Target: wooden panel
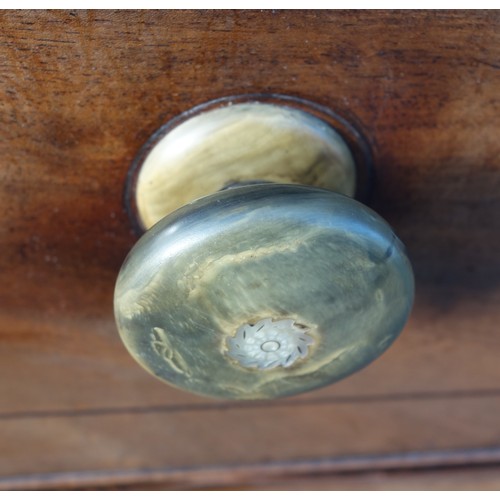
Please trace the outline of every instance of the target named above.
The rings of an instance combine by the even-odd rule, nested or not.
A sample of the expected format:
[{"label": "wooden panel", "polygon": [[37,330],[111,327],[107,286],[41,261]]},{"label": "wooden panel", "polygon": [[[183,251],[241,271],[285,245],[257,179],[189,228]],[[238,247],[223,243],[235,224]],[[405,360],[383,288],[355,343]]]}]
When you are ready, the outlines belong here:
[{"label": "wooden panel", "polygon": [[290,479],[285,482],[277,482],[263,485],[254,488],[264,490],[320,491],[371,491],[375,490],[382,491],[492,491],[500,490],[500,468],[496,467],[482,469],[472,468],[442,471],[428,471],[420,473],[372,473],[297,480]]},{"label": "wooden panel", "polygon": [[[0,476],[74,470],[220,464],[431,448],[498,445],[500,380],[498,323],[500,319],[500,102],[498,98],[500,58],[499,12],[303,12],[297,11],[159,12],[3,11],[0,16],[0,209],[4,222],[0,228],[0,410],[3,454],[0,460]],[[417,302],[408,328],[390,351],[368,369],[333,387],[282,402],[253,406],[214,403],[164,386],[137,367],[120,344],[112,317],[112,291],[119,266],[135,239],[122,204],[124,181],[132,158],[152,132],[171,117],[208,99],[247,92],[273,92],[305,97],[335,109],[361,128],[373,146],[377,177],[372,204],[389,221],[407,245],[417,278]],[[217,436],[227,429],[231,436],[217,443]]]},{"label": "wooden panel", "polygon": [[4,474],[29,476],[36,473],[102,471],[124,470],[132,474],[143,469],[225,466],[297,460],[376,454],[382,452],[403,452],[496,446],[500,448],[500,430],[498,424],[499,396],[478,395],[474,397],[402,398],[379,398],[335,400],[321,399],[301,403],[288,401],[260,404],[225,404],[188,407],[176,406],[131,409],[127,411],[82,411],[1,419],[0,438],[3,450],[0,466]]},{"label": "wooden panel", "polygon": [[0,489],[158,489],[284,489],[289,490],[312,489],[359,489],[400,489],[411,486],[416,489],[423,489],[423,481],[428,480],[429,489],[444,489],[444,485],[451,489],[486,489],[494,486],[499,482],[494,480],[500,456],[500,448],[457,450],[450,452],[415,452],[403,454],[360,456],[325,459],[279,462],[248,465],[242,464],[225,466],[102,471],[44,473],[0,479]]},{"label": "wooden panel", "polygon": [[[322,477],[314,476],[307,478],[290,477],[279,481],[257,484],[252,487],[240,487],[239,490],[282,491],[479,491],[495,491],[500,489],[500,469],[496,466],[486,468],[470,468],[441,471],[428,471],[420,473],[399,472],[395,473],[376,472],[360,474],[352,474]],[[119,489],[148,490],[164,490],[173,489],[171,484],[140,483]],[[185,484],[175,485],[175,489],[190,488]],[[216,485],[212,488],[221,488]],[[235,490],[230,487],[226,489]]]},{"label": "wooden panel", "polygon": [[[282,477],[278,480],[264,480],[248,485],[241,485],[238,489],[242,490],[279,491],[479,491],[493,491],[500,490],[500,467],[466,467],[419,471],[402,471],[388,472],[384,471],[327,475],[313,473],[306,477],[290,475],[289,477]],[[188,483],[182,482],[177,483],[161,482],[157,483],[153,482],[137,483],[126,486],[121,486],[120,489],[151,490],[192,489]],[[212,484],[210,489],[221,489],[220,485]],[[234,491],[234,486],[225,487]],[[105,489],[117,489],[109,486]],[[197,489],[204,485],[197,485]]]}]

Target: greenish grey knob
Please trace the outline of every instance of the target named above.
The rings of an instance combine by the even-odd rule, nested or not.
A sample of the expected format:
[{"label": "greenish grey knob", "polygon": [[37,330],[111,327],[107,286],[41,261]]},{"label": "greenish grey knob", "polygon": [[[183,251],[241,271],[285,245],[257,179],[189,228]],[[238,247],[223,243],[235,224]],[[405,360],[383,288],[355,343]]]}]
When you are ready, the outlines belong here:
[{"label": "greenish grey knob", "polygon": [[[414,291],[413,273],[403,246],[386,222],[369,208],[349,197],[323,188],[298,184],[260,182],[223,189],[189,203],[163,217],[144,234],[130,252],[118,276],[115,293],[115,315],[120,335],[131,354],[145,369],[160,379],[180,388],[207,396],[232,399],[260,399],[287,396],[318,388],[341,379],[365,366],[385,351],[400,333],[410,313]],[[283,111],[278,105],[258,103],[236,111],[241,113],[265,110],[272,115]],[[212,125],[221,110],[227,113],[227,106],[201,114]],[[300,121],[302,112],[285,110]]]}]

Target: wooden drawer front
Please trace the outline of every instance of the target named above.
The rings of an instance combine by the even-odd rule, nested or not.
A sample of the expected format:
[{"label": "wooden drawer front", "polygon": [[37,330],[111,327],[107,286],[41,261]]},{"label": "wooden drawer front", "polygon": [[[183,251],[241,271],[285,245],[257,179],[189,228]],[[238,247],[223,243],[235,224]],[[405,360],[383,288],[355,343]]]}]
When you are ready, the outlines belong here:
[{"label": "wooden drawer front", "polygon": [[[499,12],[269,11],[5,11],[1,14],[0,77],[0,210],[1,214],[0,295],[0,486],[31,480],[38,474],[75,473],[103,475],[119,472],[123,477],[151,467],[167,473],[182,468],[270,463],[477,448],[500,449],[500,288],[500,16]],[[142,144],[164,122],[192,106],[217,97],[252,92],[271,92],[303,97],[327,106],[354,122],[367,136],[373,148],[377,177],[372,206],[391,223],[407,246],[416,274],[417,298],[412,317],[401,337],[383,357],[363,371],[334,386],[290,399],[261,403],[217,402],[181,392],[152,379],[131,359],[118,338],[112,311],[113,286],[119,267],[135,240],[123,206],[123,188],[129,165]]]}]

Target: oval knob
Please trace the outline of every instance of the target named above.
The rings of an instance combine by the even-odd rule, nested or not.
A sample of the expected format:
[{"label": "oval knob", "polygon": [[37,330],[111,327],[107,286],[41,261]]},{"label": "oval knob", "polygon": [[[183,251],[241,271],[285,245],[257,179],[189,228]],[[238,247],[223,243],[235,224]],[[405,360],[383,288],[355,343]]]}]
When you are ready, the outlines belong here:
[{"label": "oval knob", "polygon": [[[143,235],[130,252],[118,276],[115,294],[115,316],[122,339],[134,358],[153,375],[176,386],[196,393],[219,398],[244,399],[274,398],[300,393],[337,381],[358,370],[380,355],[394,341],[407,320],[413,300],[413,274],[402,244],[385,221],[370,209],[352,198],[319,187],[285,183],[265,183],[258,179],[258,183],[224,189],[187,204],[164,217]],[[271,114],[284,111],[275,105],[266,105]],[[204,119],[217,111],[205,111]]]}]

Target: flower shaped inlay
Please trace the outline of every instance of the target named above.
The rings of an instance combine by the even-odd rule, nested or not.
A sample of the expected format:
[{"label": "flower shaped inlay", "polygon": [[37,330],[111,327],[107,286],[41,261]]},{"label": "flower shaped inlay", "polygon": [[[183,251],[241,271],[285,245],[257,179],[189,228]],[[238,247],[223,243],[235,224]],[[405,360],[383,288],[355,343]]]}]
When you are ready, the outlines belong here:
[{"label": "flower shaped inlay", "polygon": [[227,339],[228,355],[243,366],[248,368],[269,369],[281,366],[288,367],[298,360],[308,355],[308,346],[313,345],[313,338],[307,334],[308,328],[296,324],[290,319],[273,321],[270,317],[259,321],[253,325],[245,324],[238,328],[235,336]]}]

